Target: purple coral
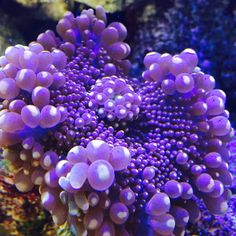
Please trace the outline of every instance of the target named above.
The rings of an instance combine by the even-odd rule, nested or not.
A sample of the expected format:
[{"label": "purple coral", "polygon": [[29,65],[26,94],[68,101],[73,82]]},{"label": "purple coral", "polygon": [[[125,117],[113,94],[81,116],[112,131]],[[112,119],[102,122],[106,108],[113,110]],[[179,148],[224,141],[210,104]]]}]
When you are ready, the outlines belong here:
[{"label": "purple coral", "polygon": [[5,55],[0,58],[0,96],[2,103],[0,114],[0,144],[4,149],[3,156],[12,162],[15,176],[14,181],[18,190],[24,192],[30,191],[35,185],[39,186],[42,204],[50,212],[55,223],[60,225],[67,222],[75,235],[111,235],[133,235],[140,221],[140,214],[146,214],[153,235],[179,235],[184,232],[189,222],[194,223],[198,221],[201,213],[196,202],[196,197],[203,200],[207,208],[214,214],[224,214],[227,209],[227,201],[230,195],[229,187],[233,179],[227,164],[230,154],[226,146],[235,134],[228,119],[229,115],[225,108],[225,92],[214,88],[215,82],[213,77],[205,74],[197,67],[198,59],[197,54],[192,49],[186,49],[178,55],[162,54],[155,52],[148,53],[144,59],[146,70],[140,80],[128,77],[130,63],[126,58],[130,52],[129,46],[124,42],[127,32],[124,26],[117,22],[106,25],[107,20],[103,8],[97,7],[95,15],[92,9],[82,11],[81,16],[75,17],[69,12],[59,21],[57,28],[58,38],[51,30],[39,35],[38,39],[27,46],[17,45],[6,50]]}]

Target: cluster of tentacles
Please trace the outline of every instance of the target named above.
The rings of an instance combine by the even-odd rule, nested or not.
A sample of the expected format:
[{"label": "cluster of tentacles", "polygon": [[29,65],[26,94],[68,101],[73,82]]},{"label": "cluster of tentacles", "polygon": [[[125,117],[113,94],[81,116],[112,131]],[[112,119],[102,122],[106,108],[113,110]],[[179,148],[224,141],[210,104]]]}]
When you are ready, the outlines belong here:
[{"label": "cluster of tentacles", "polygon": [[139,235],[144,221],[149,227],[149,235],[183,235],[188,223],[195,223],[200,219],[201,213],[198,207],[198,199],[203,199],[206,206],[213,214],[224,214],[227,210],[227,202],[230,196],[230,188],[233,178],[228,169],[228,161],[230,154],[227,145],[234,135],[234,131],[228,119],[229,114],[225,107],[226,94],[215,87],[214,77],[203,73],[198,66],[198,57],[192,49],[186,49],[178,55],[161,54],[154,52],[148,53],[144,59],[146,70],[140,79],[128,78],[130,62],[126,59],[130,52],[129,46],[124,41],[127,35],[126,28],[120,23],[116,22],[106,25],[107,21],[104,9],[97,6],[96,13],[91,9],[82,11],[81,15],[76,17],[69,12],[57,23],[57,36],[49,30],[39,35],[36,41],[26,46],[18,45],[7,48],[4,56],[0,57],[0,96],[1,100],[0,123],[0,144],[3,149],[3,156],[12,163],[15,187],[22,192],[27,192],[37,186],[41,197],[42,206],[50,212],[55,223],[59,225],[68,223],[74,235],[114,236]]}]

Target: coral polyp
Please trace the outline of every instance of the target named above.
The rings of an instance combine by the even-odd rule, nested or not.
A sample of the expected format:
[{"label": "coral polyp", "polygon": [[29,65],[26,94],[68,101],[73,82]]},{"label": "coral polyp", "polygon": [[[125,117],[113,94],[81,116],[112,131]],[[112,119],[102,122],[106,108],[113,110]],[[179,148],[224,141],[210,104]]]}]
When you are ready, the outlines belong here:
[{"label": "coral polyp", "polygon": [[[4,56],[0,57],[0,96],[1,100],[0,123],[0,144],[3,149],[3,156],[12,162],[15,186],[21,192],[27,192],[37,187],[43,207],[51,213],[54,223],[60,225],[68,223],[73,234],[80,236],[120,236],[137,235],[145,228],[147,235],[183,235],[189,223],[197,223],[201,217],[199,203],[202,199],[206,207],[212,213],[218,215],[226,213],[228,200],[231,194],[230,189],[233,179],[228,166],[230,155],[227,145],[235,135],[229,120],[229,113],[225,108],[226,96],[223,91],[215,88],[215,79],[198,68],[198,56],[194,50],[186,49],[176,56],[166,53],[150,52],[144,57],[145,70],[140,78],[132,78],[128,75],[131,64],[127,58],[131,49],[124,41],[127,35],[126,27],[118,21],[108,24],[104,9],[99,6],[95,12],[91,9],[82,11],[81,15],[76,17],[68,11],[56,26],[57,34],[49,30],[39,35],[36,41],[26,46],[18,45],[7,48]],[[143,227],[142,219],[147,225]]]}]

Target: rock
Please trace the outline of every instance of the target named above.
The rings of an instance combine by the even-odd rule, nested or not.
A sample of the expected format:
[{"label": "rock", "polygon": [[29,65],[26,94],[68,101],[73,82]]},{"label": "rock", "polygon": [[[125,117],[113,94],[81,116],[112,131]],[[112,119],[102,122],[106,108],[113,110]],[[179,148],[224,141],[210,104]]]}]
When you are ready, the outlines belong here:
[{"label": "rock", "polygon": [[32,8],[37,8],[40,10],[38,11],[43,11],[47,17],[52,19],[55,20],[59,20],[64,14],[68,9],[69,4],[65,3],[68,1],[60,0],[56,0],[52,1],[48,0],[15,0],[19,3],[25,7]]},{"label": "rock", "polygon": [[94,8],[98,5],[102,5],[106,10],[108,12],[112,13],[117,11],[121,11],[128,7],[132,4],[137,3],[142,1],[140,0],[74,0],[74,2],[76,2],[80,3],[85,4],[93,8]]},{"label": "rock", "polygon": [[20,44],[24,44],[24,41],[22,36],[18,30],[16,28],[12,22],[9,16],[4,13],[1,10],[0,12],[1,17],[0,20],[0,33],[1,31],[0,38],[0,54],[2,55],[7,47],[11,45]]}]

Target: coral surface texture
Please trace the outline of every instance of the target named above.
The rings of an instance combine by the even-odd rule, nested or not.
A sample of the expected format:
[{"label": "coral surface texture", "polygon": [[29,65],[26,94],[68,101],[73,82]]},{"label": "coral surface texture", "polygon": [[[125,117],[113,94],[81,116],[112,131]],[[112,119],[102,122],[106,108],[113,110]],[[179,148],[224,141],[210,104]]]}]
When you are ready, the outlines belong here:
[{"label": "coral surface texture", "polygon": [[[33,211],[36,219],[40,213],[45,219],[51,217],[55,225],[67,227],[71,235],[82,236],[180,236],[193,233],[195,225],[204,228],[216,228],[212,235],[236,235],[232,218],[223,220],[220,216],[227,213],[233,215],[235,206],[229,204],[232,192],[234,166],[230,165],[235,151],[234,130],[229,120],[229,113],[225,107],[226,99],[225,92],[215,87],[215,79],[200,68],[197,54],[193,49],[187,48],[175,55],[152,51],[147,53],[143,59],[144,68],[141,75],[134,77],[129,74],[132,64],[128,59],[131,49],[125,41],[128,33],[123,23],[108,21],[105,11],[100,5],[94,9],[83,10],[79,16],[67,11],[56,27],[56,32],[47,30],[26,46],[18,44],[7,48],[0,58],[0,144],[3,158],[8,164],[8,174],[12,176],[16,192],[15,196],[27,196],[39,201],[44,211],[35,207]],[[233,226],[220,230],[220,220]]]}]

